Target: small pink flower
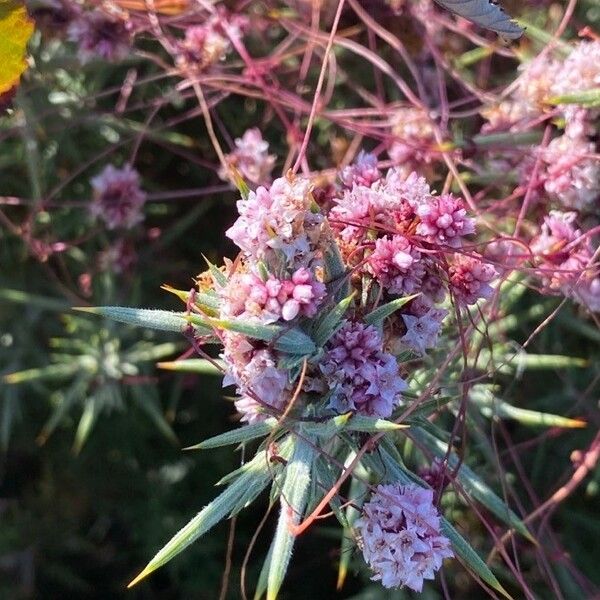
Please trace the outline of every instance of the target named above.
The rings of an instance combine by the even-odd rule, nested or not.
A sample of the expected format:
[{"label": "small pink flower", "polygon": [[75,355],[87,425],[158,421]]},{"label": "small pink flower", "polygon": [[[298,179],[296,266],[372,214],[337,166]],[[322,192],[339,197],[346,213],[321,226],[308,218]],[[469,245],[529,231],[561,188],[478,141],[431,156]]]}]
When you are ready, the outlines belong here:
[{"label": "small pink flower", "polygon": [[120,170],[109,164],[102,172],[91,180],[94,196],[90,209],[92,216],[103,220],[108,229],[132,228],[144,219],[142,210],[146,200],[146,195],[140,188],[139,174],[131,166],[127,165]]},{"label": "small pink flower", "polygon": [[476,303],[478,299],[483,298],[487,299],[491,297],[493,290],[489,283],[497,277],[496,269],[491,265],[482,261],[478,256],[469,256],[461,254],[455,254],[453,261],[449,268],[449,283],[456,299],[460,302],[467,304],[472,304]]},{"label": "small pink flower", "polygon": [[203,69],[224,59],[230,48],[230,42],[223,34],[216,19],[210,18],[204,24],[188,27],[185,32],[185,37],[179,44],[179,50],[182,58],[188,63],[200,69]]},{"label": "small pink flower", "polygon": [[[268,155],[269,143],[262,138],[262,134],[258,128],[253,128],[246,131],[241,138],[235,140],[236,147],[234,151],[226,156],[227,162],[236,168],[245,180],[255,184],[266,184],[270,183],[270,175],[275,163],[275,155]],[[228,174],[223,172],[219,175],[224,179],[228,179]]]},{"label": "small pink flower", "polygon": [[421,253],[412,245],[408,239],[401,235],[396,235],[390,238],[384,237],[376,240],[374,252],[368,258],[368,267],[384,289],[390,293],[399,295],[417,292],[425,275],[425,268],[421,258]]},{"label": "small pink flower", "polygon": [[377,158],[374,154],[367,153],[361,150],[356,160],[353,164],[346,167],[340,172],[340,179],[343,185],[350,189],[355,185],[359,185],[369,187],[381,178],[381,173],[377,166]]},{"label": "small pink flower", "polygon": [[475,233],[475,220],[467,216],[463,201],[450,194],[445,194],[439,197],[433,197],[429,202],[425,202],[419,205],[416,212],[421,221],[417,227],[417,234],[424,236],[430,241],[450,246],[455,248],[460,247],[463,236]]}]

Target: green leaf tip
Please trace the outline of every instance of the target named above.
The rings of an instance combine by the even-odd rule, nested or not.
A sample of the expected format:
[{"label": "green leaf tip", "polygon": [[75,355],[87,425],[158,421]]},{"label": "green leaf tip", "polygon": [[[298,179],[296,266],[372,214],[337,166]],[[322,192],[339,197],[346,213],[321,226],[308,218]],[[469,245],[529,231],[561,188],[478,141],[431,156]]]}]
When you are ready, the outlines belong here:
[{"label": "green leaf tip", "polygon": [[127,589],[130,589],[136,585],[156,570],[156,567],[152,568],[149,564],[127,585]]}]

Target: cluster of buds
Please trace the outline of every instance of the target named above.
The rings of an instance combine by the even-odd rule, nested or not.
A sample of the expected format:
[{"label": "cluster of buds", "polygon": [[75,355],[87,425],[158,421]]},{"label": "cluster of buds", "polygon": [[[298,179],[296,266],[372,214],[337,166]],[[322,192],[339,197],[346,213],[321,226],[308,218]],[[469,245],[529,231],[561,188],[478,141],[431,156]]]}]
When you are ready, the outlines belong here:
[{"label": "cluster of buds", "polygon": [[[445,300],[448,291],[453,300],[460,305],[474,304],[481,298],[489,298],[493,291],[491,284],[497,276],[496,269],[481,256],[464,248],[465,237],[475,233],[475,220],[469,217],[463,200],[451,194],[434,195],[425,179],[413,172],[408,175],[398,168],[393,168],[384,176],[366,178],[354,176],[354,181],[346,174],[344,184],[334,198],[328,218],[342,252],[355,273],[373,277],[385,294],[392,296],[420,294],[418,301],[413,302],[403,315],[407,330],[404,340],[408,348],[420,354],[435,344],[441,323],[447,311],[434,307]],[[360,156],[355,171],[360,174],[362,165],[369,164],[367,156]],[[369,173],[376,173],[371,165]]]},{"label": "cluster of buds", "polygon": [[222,290],[223,305],[222,314],[232,317],[240,317],[257,320],[263,323],[272,323],[278,320],[291,321],[300,315],[310,317],[316,315],[318,306],[325,294],[325,287],[323,283],[315,280],[313,275],[308,269],[301,267],[292,274],[291,278],[279,279],[270,274],[264,280],[258,275],[251,273],[235,274],[230,277],[227,284]]}]

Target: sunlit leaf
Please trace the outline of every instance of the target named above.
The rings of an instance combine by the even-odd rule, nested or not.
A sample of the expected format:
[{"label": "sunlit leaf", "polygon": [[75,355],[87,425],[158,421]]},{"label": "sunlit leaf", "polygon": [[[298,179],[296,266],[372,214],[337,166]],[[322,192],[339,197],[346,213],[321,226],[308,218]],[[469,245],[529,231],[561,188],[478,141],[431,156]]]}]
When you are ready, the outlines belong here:
[{"label": "sunlit leaf", "polygon": [[181,333],[186,329],[192,320],[197,327],[202,328],[207,334],[213,330],[207,325],[200,322],[191,315],[182,312],[114,306],[104,306],[102,307],[76,307],[74,310],[100,315],[112,320],[140,327],[144,327],[157,330],[177,332]]},{"label": "sunlit leaf", "polygon": [[33,31],[33,23],[29,18],[24,3],[17,0],[0,0],[0,96],[18,85],[21,76],[27,67],[25,56],[27,43]]},{"label": "sunlit leaf", "polygon": [[224,362],[219,359],[214,359],[210,360],[206,359],[182,359],[182,360],[163,362],[157,363],[157,367],[166,370],[177,372],[222,376],[225,368]]}]

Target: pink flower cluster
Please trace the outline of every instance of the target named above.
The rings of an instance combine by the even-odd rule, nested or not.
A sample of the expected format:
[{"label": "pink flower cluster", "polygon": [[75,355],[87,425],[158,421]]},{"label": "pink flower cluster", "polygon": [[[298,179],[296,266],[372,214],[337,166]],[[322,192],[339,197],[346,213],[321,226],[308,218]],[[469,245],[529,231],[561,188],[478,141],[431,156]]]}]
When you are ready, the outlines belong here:
[{"label": "pink flower cluster", "polygon": [[412,173],[405,177],[399,169],[391,169],[385,177],[374,182],[370,187],[358,184],[342,192],[328,215],[334,230],[353,255],[363,257],[364,265],[362,270],[374,276],[385,292],[394,295],[405,295],[420,292],[434,301],[444,300],[443,286],[450,285],[455,292],[454,297],[462,303],[473,304],[480,298],[488,298],[491,290],[489,284],[496,275],[495,269],[476,254],[466,256],[457,251],[462,248],[464,237],[475,233],[475,220],[468,216],[463,200],[450,194],[434,196],[424,178]]},{"label": "pink flower cluster", "polygon": [[284,409],[290,397],[288,389],[288,378],[286,372],[277,368],[276,357],[267,349],[255,348],[246,337],[238,333],[224,332],[222,336],[223,350],[221,357],[227,366],[227,372],[223,380],[223,386],[235,385],[239,397],[235,404],[237,410],[242,416],[241,421],[253,423],[266,419],[270,415],[270,411],[279,412]]},{"label": "pink flower cluster", "polygon": [[300,315],[310,317],[314,316],[320,303],[325,295],[325,288],[324,284],[316,280],[309,270],[303,267],[296,270],[289,279],[279,279],[271,275],[265,281],[253,273],[234,274],[229,279],[227,285],[222,291],[223,305],[221,311],[222,315],[251,319],[256,318],[263,323],[271,323],[281,319],[285,321],[291,321]]},{"label": "pink flower cluster", "polygon": [[592,311],[600,311],[600,267],[597,254],[589,236],[585,236],[576,226],[577,213],[552,211],[544,219],[540,234],[532,240],[531,249],[536,257],[539,273],[545,286],[552,292],[560,291],[568,297],[572,298]]},{"label": "pink flower cluster", "polygon": [[382,338],[375,327],[347,320],[339,331],[334,335],[327,345],[319,368],[331,393],[329,406],[339,414],[351,411],[361,414],[388,418],[401,400],[400,393],[406,388],[406,384],[400,376],[396,359],[390,354],[383,351]]},{"label": "pink flower cluster", "polygon": [[571,137],[567,132],[551,141],[546,148],[539,148],[542,164],[540,175],[549,198],[557,200],[562,207],[580,210],[597,210],[600,197],[600,162],[596,156],[596,145],[582,136]]},{"label": "pink flower cluster", "polygon": [[360,535],[364,559],[374,572],[373,580],[380,581],[385,588],[405,586],[420,593],[425,579],[432,579],[443,564],[443,560],[454,556],[449,540],[441,533],[439,513],[433,504],[433,491],[413,485],[404,486],[396,484],[378,486],[368,502],[363,507],[363,514],[354,524]]},{"label": "pink flower cluster", "polygon": [[90,206],[90,211],[93,217],[102,219],[108,229],[131,228],[143,220],[143,207],[147,197],[140,187],[139,174],[129,164],[120,169],[108,164],[100,174],[91,179],[91,183],[93,191],[93,200]]},{"label": "pink flower cluster", "polygon": [[376,240],[374,249],[368,260],[368,267],[379,282],[389,293],[397,295],[408,295],[419,291],[425,274],[425,263],[419,250],[411,243],[409,239],[400,234],[391,237],[385,236]]},{"label": "pink flower cluster", "polygon": [[423,163],[430,163],[436,155],[433,149],[435,142],[434,128],[431,120],[423,110],[412,108],[402,108],[395,114],[392,129],[395,139],[388,152],[391,159],[401,168],[413,170],[422,167]]},{"label": "pink flower cluster", "polygon": [[361,150],[355,162],[341,170],[339,177],[341,182],[345,187],[350,189],[355,185],[360,185],[369,187],[381,178],[381,173],[378,168],[378,163],[377,159],[373,154],[367,153]]},{"label": "pink flower cluster", "polygon": [[180,59],[189,65],[201,70],[206,68],[222,60],[224,60],[231,47],[229,40],[225,35],[219,18],[215,16],[209,18],[203,23],[198,25],[194,25],[186,29],[184,39],[179,43],[178,47]]},{"label": "pink flower cluster", "polygon": [[[262,134],[258,128],[253,128],[246,131],[241,138],[235,140],[236,149],[226,156],[228,164],[236,168],[240,173],[244,180],[253,184],[266,184],[270,182],[270,177],[275,161],[275,156],[268,154],[269,143],[262,138]],[[228,173],[223,170],[220,173],[221,178],[225,180],[229,179]]]},{"label": "pink flower cluster", "polygon": [[480,298],[490,299],[493,289],[490,284],[497,275],[495,268],[491,265],[482,261],[477,257],[459,254],[456,254],[452,263],[449,268],[449,283],[451,291],[456,299],[466,304],[473,304]]},{"label": "pink flower cluster", "polygon": [[308,266],[315,260],[315,255],[322,232],[323,216],[315,208],[310,181],[304,178],[292,176],[276,179],[269,189],[262,186],[250,192],[248,198],[237,202],[239,217],[226,234],[245,253],[246,257],[255,261],[264,260],[272,266],[278,265],[293,270],[303,266]]},{"label": "pink flower cluster", "polygon": [[463,236],[475,233],[475,224],[474,219],[468,217],[462,200],[450,194],[445,194],[438,197],[434,197],[428,202],[419,204],[416,209],[416,213],[420,220],[415,232],[429,241],[456,248],[461,246]]}]

